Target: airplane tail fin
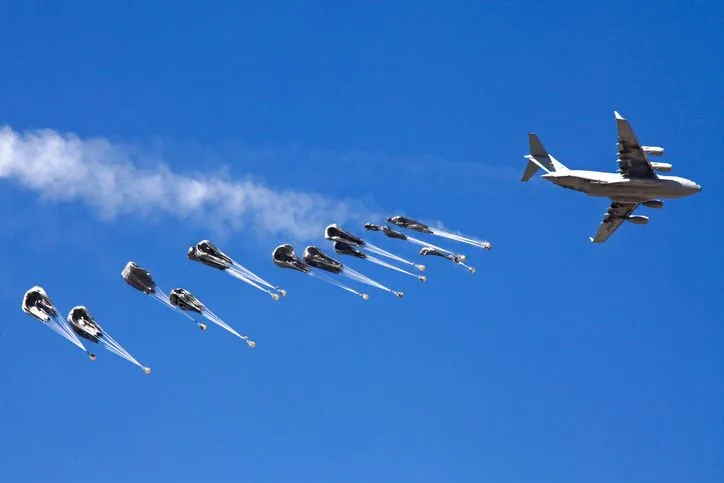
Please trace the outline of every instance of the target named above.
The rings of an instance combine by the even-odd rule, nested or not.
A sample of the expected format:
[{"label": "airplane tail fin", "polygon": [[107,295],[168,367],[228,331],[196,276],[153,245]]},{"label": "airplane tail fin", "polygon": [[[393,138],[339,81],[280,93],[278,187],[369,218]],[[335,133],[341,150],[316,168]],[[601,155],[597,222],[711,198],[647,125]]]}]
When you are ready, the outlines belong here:
[{"label": "airplane tail fin", "polygon": [[529,161],[525,171],[520,181],[527,182],[540,168],[547,172],[547,173],[565,171],[569,168],[567,168],[546,151],[536,134],[530,132],[529,136],[530,154],[525,156]]}]

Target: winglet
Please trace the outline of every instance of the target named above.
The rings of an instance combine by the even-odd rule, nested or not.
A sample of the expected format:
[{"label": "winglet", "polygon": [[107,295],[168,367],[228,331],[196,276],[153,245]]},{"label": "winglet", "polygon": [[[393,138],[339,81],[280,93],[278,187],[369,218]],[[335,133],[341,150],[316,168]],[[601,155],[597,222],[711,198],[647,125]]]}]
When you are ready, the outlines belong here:
[{"label": "winglet", "polygon": [[626,120],[616,111],[614,111],[615,119],[620,120]]}]

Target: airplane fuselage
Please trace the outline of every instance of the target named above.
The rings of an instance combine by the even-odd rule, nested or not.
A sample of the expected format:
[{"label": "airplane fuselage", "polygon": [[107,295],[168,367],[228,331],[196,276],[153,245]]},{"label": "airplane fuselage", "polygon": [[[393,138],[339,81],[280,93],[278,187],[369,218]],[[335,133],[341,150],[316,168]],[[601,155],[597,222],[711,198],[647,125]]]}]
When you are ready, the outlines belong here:
[{"label": "airplane fuselage", "polygon": [[618,173],[612,173],[582,170],[569,170],[547,173],[541,177],[559,186],[588,194],[589,196],[604,197],[621,202],[635,203],[658,198],[670,199],[683,197],[698,193],[701,189],[700,185],[688,179],[675,176],[658,176],[650,178],[627,178]]}]

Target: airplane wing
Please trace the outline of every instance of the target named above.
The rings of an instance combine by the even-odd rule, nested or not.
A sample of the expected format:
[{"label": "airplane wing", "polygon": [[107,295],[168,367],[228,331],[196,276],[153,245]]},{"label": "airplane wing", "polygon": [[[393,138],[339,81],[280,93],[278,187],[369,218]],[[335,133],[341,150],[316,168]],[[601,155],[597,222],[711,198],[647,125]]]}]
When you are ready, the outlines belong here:
[{"label": "airplane wing", "polygon": [[628,177],[643,178],[656,177],[655,173],[635,135],[628,121],[621,116],[618,112],[614,112],[617,124],[618,140],[618,155],[619,171],[623,176]]},{"label": "airplane wing", "polygon": [[590,241],[594,243],[600,243],[604,242],[616,231],[629,215],[631,215],[639,205],[638,203],[629,204],[625,204],[613,201],[604,216],[603,220],[600,225],[595,237],[589,237]]}]

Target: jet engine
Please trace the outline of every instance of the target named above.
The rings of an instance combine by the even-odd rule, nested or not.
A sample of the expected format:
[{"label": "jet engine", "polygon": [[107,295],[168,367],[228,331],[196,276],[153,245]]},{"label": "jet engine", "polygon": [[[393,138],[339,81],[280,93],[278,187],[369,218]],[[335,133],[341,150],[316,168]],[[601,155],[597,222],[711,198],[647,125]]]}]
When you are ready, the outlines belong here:
[{"label": "jet engine", "polygon": [[631,215],[626,218],[626,220],[632,223],[637,224],[646,224],[649,222],[649,218],[647,216],[641,215]]},{"label": "jet engine", "polygon": [[664,149],[663,147],[653,146],[642,146],[642,150],[647,154],[654,156],[662,156],[664,153]]},{"label": "jet engine", "polygon": [[663,208],[664,204],[665,203],[661,200],[648,200],[643,203],[644,206],[648,208],[652,208],[657,209]]},{"label": "jet engine", "polygon": [[652,168],[656,171],[666,172],[670,172],[672,169],[672,164],[670,163],[658,162],[650,162]]}]

